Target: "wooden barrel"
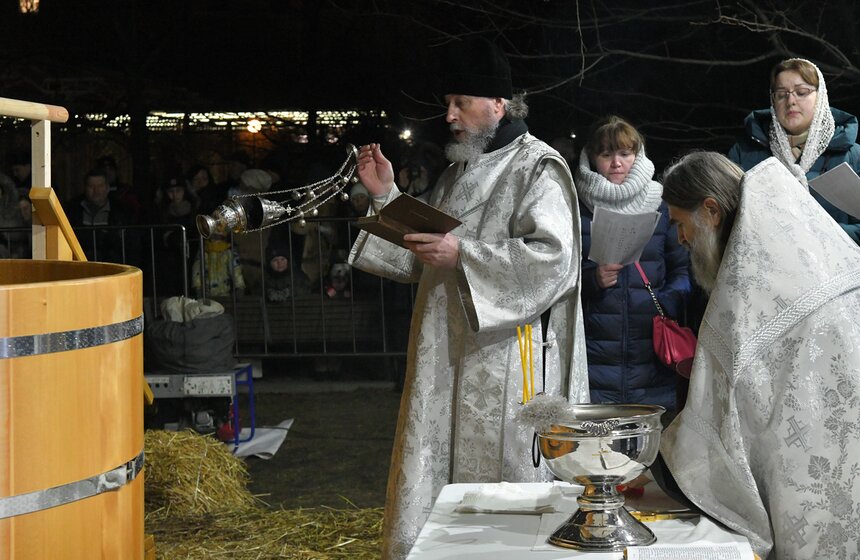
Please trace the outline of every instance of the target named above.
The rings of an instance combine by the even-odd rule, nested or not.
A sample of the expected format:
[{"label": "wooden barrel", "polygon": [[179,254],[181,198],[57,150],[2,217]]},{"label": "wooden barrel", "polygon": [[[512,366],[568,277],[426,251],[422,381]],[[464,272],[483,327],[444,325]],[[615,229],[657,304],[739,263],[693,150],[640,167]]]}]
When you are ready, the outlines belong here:
[{"label": "wooden barrel", "polygon": [[0,559],[143,559],[143,476],[140,472],[143,462],[142,273],[134,267],[103,263],[62,261],[0,260]]}]

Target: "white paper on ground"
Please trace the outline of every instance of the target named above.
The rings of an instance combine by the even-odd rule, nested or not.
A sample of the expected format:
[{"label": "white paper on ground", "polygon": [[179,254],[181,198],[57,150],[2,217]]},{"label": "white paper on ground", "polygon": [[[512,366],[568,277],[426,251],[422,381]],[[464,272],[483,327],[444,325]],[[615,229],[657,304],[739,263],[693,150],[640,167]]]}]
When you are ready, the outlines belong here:
[{"label": "white paper on ground", "polygon": [[[295,419],[288,419],[273,427],[260,427],[255,429],[254,436],[251,440],[239,444],[234,450],[233,454],[238,457],[256,456],[265,459],[271,459],[279,449],[286,437],[288,431]],[[250,428],[243,428],[240,433],[240,440],[246,438],[250,435]],[[228,442],[227,445],[233,447],[233,442]]]}]

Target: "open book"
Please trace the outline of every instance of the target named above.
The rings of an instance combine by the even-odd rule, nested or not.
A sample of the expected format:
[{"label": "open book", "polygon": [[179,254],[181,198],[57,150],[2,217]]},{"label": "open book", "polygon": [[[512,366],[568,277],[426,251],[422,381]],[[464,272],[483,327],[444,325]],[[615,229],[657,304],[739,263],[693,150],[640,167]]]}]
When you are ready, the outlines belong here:
[{"label": "open book", "polygon": [[357,219],[356,225],[361,229],[403,247],[403,235],[410,233],[432,233],[445,234],[461,224],[459,220],[407,194],[403,193],[385,206],[377,214]]}]

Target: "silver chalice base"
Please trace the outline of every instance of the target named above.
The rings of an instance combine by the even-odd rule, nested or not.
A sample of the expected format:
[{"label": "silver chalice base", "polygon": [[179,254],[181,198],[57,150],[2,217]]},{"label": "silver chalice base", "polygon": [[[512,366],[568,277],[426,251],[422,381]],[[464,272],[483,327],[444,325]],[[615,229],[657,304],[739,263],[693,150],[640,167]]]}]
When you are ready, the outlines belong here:
[{"label": "silver chalice base", "polygon": [[620,551],[629,546],[644,546],[656,542],[656,537],[646,526],[631,516],[624,507],[624,496],[615,489],[617,485],[627,483],[643,473],[655,459],[659,448],[661,428],[660,417],[665,409],[659,406],[640,405],[581,404],[571,406],[575,419],[566,418],[546,431],[538,433],[538,443],[541,455],[553,474],[563,481],[582,485],[586,488],[578,499],[579,509],[549,537],[548,542],[561,547],[587,551]]}]

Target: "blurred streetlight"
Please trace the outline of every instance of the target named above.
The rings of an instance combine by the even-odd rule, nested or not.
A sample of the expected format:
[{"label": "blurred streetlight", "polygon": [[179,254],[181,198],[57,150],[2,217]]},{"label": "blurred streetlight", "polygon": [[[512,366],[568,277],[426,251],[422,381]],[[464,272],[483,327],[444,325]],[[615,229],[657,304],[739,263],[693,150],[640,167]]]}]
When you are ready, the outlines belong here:
[{"label": "blurred streetlight", "polygon": [[21,14],[30,13],[37,13],[39,10],[39,6],[40,0],[19,0],[19,9]]},{"label": "blurred streetlight", "polygon": [[262,129],[262,122],[257,119],[250,119],[247,124],[247,130],[254,134],[259,133]]}]

